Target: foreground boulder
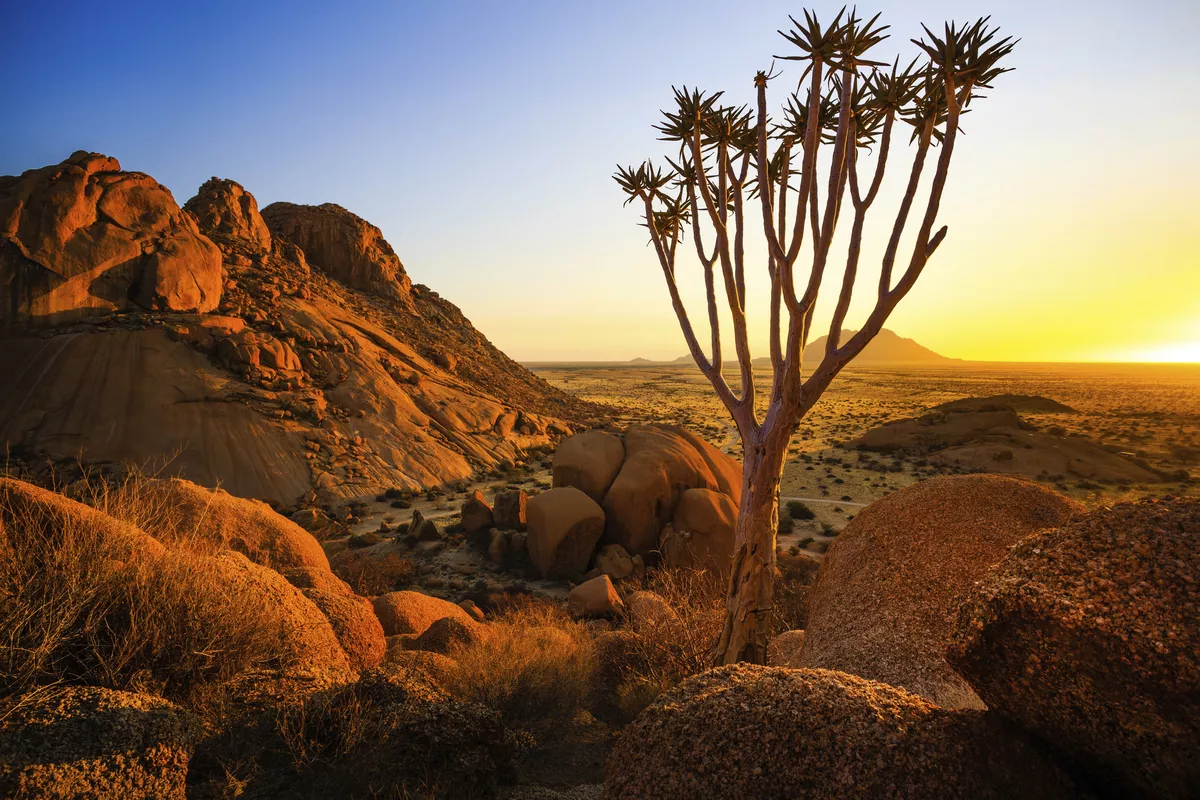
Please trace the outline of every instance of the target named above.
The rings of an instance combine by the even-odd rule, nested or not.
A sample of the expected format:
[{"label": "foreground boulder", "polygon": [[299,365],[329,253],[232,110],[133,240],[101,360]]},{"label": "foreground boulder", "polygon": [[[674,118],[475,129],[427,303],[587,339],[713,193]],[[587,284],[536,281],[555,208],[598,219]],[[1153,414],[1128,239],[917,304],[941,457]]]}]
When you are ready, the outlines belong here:
[{"label": "foreground boulder", "polygon": [[519,739],[506,729],[497,713],[480,705],[452,700],[423,673],[393,662],[363,675],[358,682],[311,699],[295,721],[296,736],[302,736],[314,757],[283,796],[339,797],[493,797],[499,785],[512,779],[515,757],[521,751]]},{"label": "foreground boulder", "polygon": [[214,243],[200,233],[192,216],[179,208],[169,190],[144,173],[122,171],[118,160],[81,150],[57,165],[27,171],[20,176],[0,176],[0,329],[23,324],[46,325],[117,312],[136,305],[146,309],[205,312],[216,309],[222,292],[221,255]]},{"label": "foreground boulder", "polygon": [[1200,529],[1200,500],[1126,503],[1079,516],[1060,528],[1023,540],[962,606],[948,657],[988,706],[1070,754],[1102,787],[1129,796],[1184,798],[1200,793]]},{"label": "foreground boulder", "polygon": [[603,505],[606,517],[605,541],[621,544],[630,554],[650,556],[657,550],[663,528],[671,522],[682,495],[689,489],[708,489],[730,497],[736,508],[741,494],[741,468],[738,463],[686,429],[674,426],[639,426],[628,429],[624,436],[625,459],[617,476],[605,495]]},{"label": "foreground boulder", "polygon": [[1076,796],[1069,779],[1028,741],[982,711],[944,710],[902,690],[829,670],[795,670],[739,665],[718,668],[694,677],[659,698],[623,731],[607,763],[605,797],[647,800],[701,800],[705,798],[876,798],[880,797],[993,798],[1066,798]]},{"label": "foreground boulder", "polygon": [[370,601],[347,592],[341,592],[309,588],[302,590],[303,595],[314,603],[327,618],[336,637],[347,657],[352,670],[360,671],[377,667],[384,659],[386,648],[386,638],[381,624]]},{"label": "foreground boulder", "polygon": [[581,490],[572,487],[552,488],[532,498],[527,505],[528,533],[526,544],[531,561],[544,577],[567,577],[585,572],[596,545],[604,530],[605,514],[597,503]]},{"label": "foreground boulder", "polygon": [[798,666],[836,669],[909,690],[945,707],[984,708],[972,689],[945,661],[945,649],[953,629],[957,605],[1017,541],[1039,530],[1060,525],[1080,508],[1072,500],[1033,483],[1001,476],[974,475],[933,478],[895,492],[863,509],[831,545],[809,597],[809,616]]},{"label": "foreground boulder", "polygon": [[256,563],[286,575],[292,569],[306,570],[315,581],[326,580],[312,588],[329,590],[334,582],[346,587],[332,574],[327,556],[313,535],[260,501],[236,497],[220,489],[209,489],[183,479],[173,478],[151,482],[148,487],[150,493],[178,523],[178,535],[182,538],[196,537],[208,544],[240,552]]},{"label": "foreground boulder", "polygon": [[600,430],[591,430],[569,437],[560,444],[554,455],[552,470],[553,487],[571,486],[581,490],[598,503],[602,503],[605,495],[618,473],[625,458],[624,444],[619,436]]},{"label": "foreground boulder", "polygon": [[456,604],[418,592],[405,590],[388,593],[375,598],[373,602],[375,611],[387,636],[422,634],[437,620],[447,617],[453,618],[471,627],[478,624],[461,608]]},{"label": "foreground boulder", "polygon": [[43,798],[50,800],[183,800],[188,767],[196,736],[194,726],[180,709],[164,700],[146,695],[93,687],[66,687],[18,703],[11,714],[0,716],[0,796],[11,798]]}]

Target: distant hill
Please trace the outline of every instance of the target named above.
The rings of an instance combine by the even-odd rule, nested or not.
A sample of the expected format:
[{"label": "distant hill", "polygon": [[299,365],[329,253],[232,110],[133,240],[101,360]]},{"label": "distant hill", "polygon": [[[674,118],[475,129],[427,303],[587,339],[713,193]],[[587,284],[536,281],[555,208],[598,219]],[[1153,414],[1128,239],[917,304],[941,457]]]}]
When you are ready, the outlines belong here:
[{"label": "distant hill", "polygon": [[650,359],[642,357],[637,357],[632,359],[631,359],[629,363],[636,364],[645,364],[656,363]]},{"label": "distant hill", "polygon": [[[859,364],[869,363],[876,364],[894,363],[903,364],[949,364],[961,361],[943,356],[921,345],[912,339],[901,337],[887,328],[881,330],[853,362]],[[807,345],[803,355],[804,364],[808,367],[814,366],[823,358],[828,337],[822,336]],[[857,331],[843,328],[840,339],[840,344],[844,344]],[[770,363],[769,357],[754,358],[754,363],[760,365]]]}]

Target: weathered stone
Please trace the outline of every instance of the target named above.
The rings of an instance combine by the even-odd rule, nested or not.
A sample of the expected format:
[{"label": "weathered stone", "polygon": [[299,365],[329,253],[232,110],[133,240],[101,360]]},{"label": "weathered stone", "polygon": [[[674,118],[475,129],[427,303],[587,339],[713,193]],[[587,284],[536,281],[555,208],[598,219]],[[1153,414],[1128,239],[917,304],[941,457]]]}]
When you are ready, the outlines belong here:
[{"label": "weathered stone", "polygon": [[531,560],[544,577],[565,577],[584,573],[604,528],[604,512],[587,494],[573,487],[553,488],[532,498],[528,504],[528,520],[527,547]]}]

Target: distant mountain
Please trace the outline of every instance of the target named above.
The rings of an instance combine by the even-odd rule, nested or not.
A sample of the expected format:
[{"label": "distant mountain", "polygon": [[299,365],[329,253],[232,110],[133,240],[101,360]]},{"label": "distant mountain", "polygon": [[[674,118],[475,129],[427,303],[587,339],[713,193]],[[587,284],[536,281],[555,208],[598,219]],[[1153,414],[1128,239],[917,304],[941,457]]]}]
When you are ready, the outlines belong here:
[{"label": "distant mountain", "polygon": [[694,363],[694,359],[690,354],[686,354],[675,359],[672,363]]},{"label": "distant mountain", "polygon": [[[906,364],[949,364],[962,360],[945,357],[921,345],[912,339],[901,337],[887,328],[881,330],[854,361],[854,363],[865,364],[901,363]],[[810,367],[820,362],[824,355],[828,336],[822,336],[807,345],[803,355],[804,364]],[[843,344],[857,332],[849,329],[842,329],[839,344]],[[753,360],[755,364],[770,364],[769,358],[764,357]]]},{"label": "distant mountain", "polygon": [[642,357],[637,357],[632,359],[631,359],[629,363],[636,364],[643,364],[656,363],[649,359]]}]

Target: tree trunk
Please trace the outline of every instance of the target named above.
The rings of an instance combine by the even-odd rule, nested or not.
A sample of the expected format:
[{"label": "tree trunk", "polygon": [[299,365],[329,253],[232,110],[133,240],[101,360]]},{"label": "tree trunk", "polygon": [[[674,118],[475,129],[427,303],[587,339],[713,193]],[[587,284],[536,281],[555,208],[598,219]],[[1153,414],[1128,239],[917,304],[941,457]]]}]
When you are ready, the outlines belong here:
[{"label": "tree trunk", "polygon": [[772,622],[779,493],[783,462],[789,437],[770,436],[765,444],[745,448],[742,495],[735,531],[735,552],[726,599],[726,617],[718,649],[717,662],[722,665],[743,662],[765,664],[767,646]]}]

